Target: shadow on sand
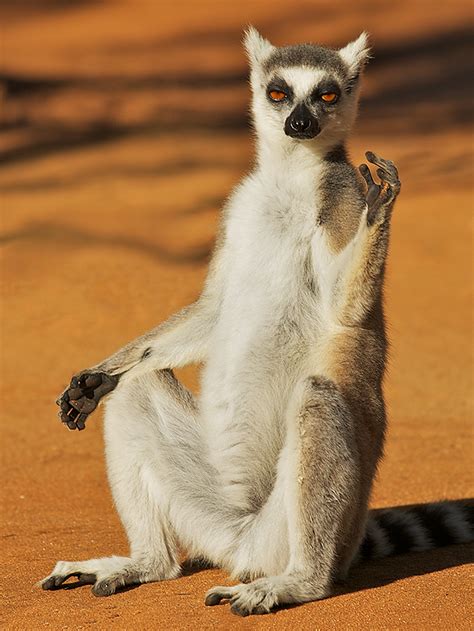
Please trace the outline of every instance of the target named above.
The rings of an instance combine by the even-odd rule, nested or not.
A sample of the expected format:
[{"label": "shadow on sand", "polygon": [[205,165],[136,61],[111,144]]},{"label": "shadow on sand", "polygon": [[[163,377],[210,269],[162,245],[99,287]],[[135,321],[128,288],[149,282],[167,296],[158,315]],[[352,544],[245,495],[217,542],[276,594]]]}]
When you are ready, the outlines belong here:
[{"label": "shadow on sand", "polygon": [[198,244],[189,248],[185,251],[177,252],[155,242],[148,242],[132,236],[107,234],[95,234],[79,228],[56,224],[51,224],[44,222],[32,222],[19,230],[10,232],[0,236],[0,246],[23,241],[35,241],[44,244],[51,243],[69,248],[111,247],[131,250],[162,262],[177,264],[204,263],[208,261],[212,250],[212,243]]}]

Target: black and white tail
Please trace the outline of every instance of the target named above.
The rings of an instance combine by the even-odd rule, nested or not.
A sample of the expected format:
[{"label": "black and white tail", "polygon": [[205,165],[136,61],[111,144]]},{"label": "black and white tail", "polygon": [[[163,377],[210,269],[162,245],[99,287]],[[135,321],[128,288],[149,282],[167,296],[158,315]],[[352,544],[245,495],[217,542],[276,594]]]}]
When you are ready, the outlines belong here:
[{"label": "black and white tail", "polygon": [[385,509],[379,509],[370,511],[365,535],[357,556],[357,561],[380,558],[400,554],[411,551],[422,551],[449,545],[474,541],[474,499],[446,501],[421,505],[414,505]]}]

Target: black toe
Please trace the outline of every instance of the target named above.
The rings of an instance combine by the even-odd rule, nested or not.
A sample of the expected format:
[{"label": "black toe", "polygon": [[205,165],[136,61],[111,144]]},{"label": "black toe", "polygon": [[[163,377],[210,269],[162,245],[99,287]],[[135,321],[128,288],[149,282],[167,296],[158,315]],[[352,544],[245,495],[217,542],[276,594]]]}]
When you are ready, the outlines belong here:
[{"label": "black toe", "polygon": [[214,606],[220,603],[222,599],[222,596],[218,593],[213,593],[208,595],[205,599],[205,605],[208,606]]}]

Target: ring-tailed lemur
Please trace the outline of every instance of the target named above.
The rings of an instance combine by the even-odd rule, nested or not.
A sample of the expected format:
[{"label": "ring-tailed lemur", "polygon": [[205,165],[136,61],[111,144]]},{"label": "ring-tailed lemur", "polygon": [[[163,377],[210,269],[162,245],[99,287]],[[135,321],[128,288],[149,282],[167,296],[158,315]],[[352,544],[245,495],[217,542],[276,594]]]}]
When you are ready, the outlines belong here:
[{"label": "ring-tailed lemur", "polygon": [[[368,188],[348,160],[344,145],[356,114],[360,76],[369,52],[365,33],[339,51],[312,45],[275,47],[250,27],[244,41],[250,59],[254,125],[257,133],[257,162],[254,171],[241,182],[226,204],[221,233],[203,292],[196,302],[98,365],[77,375],[59,400],[61,419],[72,429],[81,429],[101,397],[113,390],[105,411],[105,440],[108,475],[115,502],[130,541],[130,556],[59,563],[41,585],[46,589],[58,588],[70,575],[92,583],[95,595],[108,595],[127,584],[168,579],[180,574],[179,549],[221,567],[249,583],[210,589],[205,600],[209,606],[228,598],[234,612],[243,615],[268,612],[277,605],[315,600],[328,596],[333,579],[345,576],[352,563],[360,557],[377,556],[471,538],[467,508],[454,504],[376,513],[368,518],[368,502],[376,467],[382,453],[386,421],[382,385],[387,347],[382,304],[382,288],[391,214],[400,186],[395,165],[368,152],[367,160],[377,166],[380,184],[375,183],[366,164],[359,167]],[[204,362],[201,393],[198,401],[177,381],[170,369],[192,362]],[[428,522],[436,523],[434,539]]]}]

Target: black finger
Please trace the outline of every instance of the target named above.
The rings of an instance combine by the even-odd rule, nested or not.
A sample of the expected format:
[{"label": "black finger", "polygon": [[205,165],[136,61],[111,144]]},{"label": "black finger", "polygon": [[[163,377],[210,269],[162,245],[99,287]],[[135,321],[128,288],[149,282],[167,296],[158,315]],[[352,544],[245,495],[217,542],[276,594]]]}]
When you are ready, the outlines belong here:
[{"label": "black finger", "polygon": [[116,388],[118,381],[118,377],[106,375],[99,387],[94,390],[94,399],[97,401]]},{"label": "black finger", "polygon": [[82,410],[81,399],[73,399],[68,402],[68,406],[67,416],[73,416],[74,412],[76,415]]},{"label": "black finger", "polygon": [[82,388],[94,389],[100,385],[102,381],[102,377],[100,373],[96,373],[94,374],[85,374],[81,376],[80,380],[80,384]]},{"label": "black finger", "polygon": [[68,420],[75,420],[79,414],[79,411],[73,407],[71,406],[67,412],[66,413]]},{"label": "black finger", "polygon": [[214,606],[219,604],[224,597],[222,594],[218,593],[214,593],[207,595],[205,599],[205,605],[208,606]]},{"label": "black finger", "polygon": [[370,170],[366,164],[362,164],[359,166],[359,170],[361,174],[364,178],[369,188],[375,185],[375,183],[373,180]]},{"label": "black finger", "polygon": [[372,152],[366,152],[366,156],[369,161],[379,167],[383,169],[387,174],[387,178],[391,178],[398,181],[398,171],[395,165],[392,161],[381,158]]},{"label": "black finger", "polygon": [[388,173],[383,169],[377,169],[377,173],[380,178],[382,182],[388,183],[389,187],[390,188],[392,192],[398,191],[399,189],[399,181],[395,178],[389,173]]},{"label": "black finger", "polygon": [[366,158],[370,163],[378,165],[381,161],[381,160],[375,153],[371,151],[367,151],[365,154]]},{"label": "black finger", "polygon": [[250,614],[249,610],[240,606],[236,603],[232,605],[230,609],[231,613],[242,617],[246,617]]},{"label": "black finger", "polygon": [[85,422],[87,419],[88,414],[80,414],[78,418],[76,420],[76,425],[78,430],[81,431],[85,429]]},{"label": "black finger", "polygon": [[388,167],[393,176],[397,181],[399,178],[399,176],[397,167],[392,163],[390,163],[389,167]]},{"label": "black finger", "polygon": [[82,388],[78,387],[74,388],[72,388],[68,389],[67,393],[68,395],[68,399],[72,401],[72,400],[76,400],[82,397],[83,396],[83,392]]},{"label": "black finger", "polygon": [[61,421],[65,424],[71,429],[75,429],[76,425],[79,420],[85,420],[88,416],[85,414],[78,414],[77,411],[71,408],[71,413],[69,414],[62,411],[59,412],[58,415]]},{"label": "black finger", "polygon": [[62,422],[67,424],[68,421],[71,420],[70,415],[69,417],[68,413],[70,409],[69,406],[67,410],[61,410],[58,412],[58,416],[59,416]]},{"label": "black finger", "polygon": [[84,413],[88,415],[97,408],[97,404],[95,400],[84,397],[80,397],[82,398],[76,400],[72,400],[68,403],[79,413]]},{"label": "black finger", "polygon": [[68,576],[54,575],[42,582],[42,589],[47,590],[53,590],[59,587],[67,580]]},{"label": "black finger", "polygon": [[80,412],[85,414],[88,415],[91,413],[95,410],[97,406],[97,402],[93,399],[90,399],[87,398],[83,399],[81,403],[82,403],[81,407]]},{"label": "black finger", "polygon": [[385,165],[380,169],[384,172],[385,176],[385,180],[386,179],[392,183],[396,183],[399,181],[398,178],[398,172],[396,168]]},{"label": "black finger", "polygon": [[387,160],[382,158],[378,158],[377,162],[377,166],[380,166],[386,170],[387,172],[395,174],[397,170],[394,163],[390,160]]},{"label": "black finger", "polygon": [[390,182],[392,179],[390,173],[388,173],[385,169],[381,168],[377,168],[376,172],[378,176],[382,181],[386,181]]},{"label": "black finger", "polygon": [[[372,152],[367,152],[366,157],[367,155],[367,158],[370,162],[378,167],[382,168],[387,174],[390,174],[392,170],[392,164],[382,158],[381,158]],[[368,157],[370,154],[370,158]]]},{"label": "black finger", "polygon": [[69,399],[68,390],[66,390],[60,395],[56,401],[56,403],[59,407],[61,405],[63,401],[68,401]]},{"label": "black finger", "polygon": [[96,575],[94,574],[79,573],[77,576],[79,580],[81,583],[90,584],[94,584],[96,581]]}]

